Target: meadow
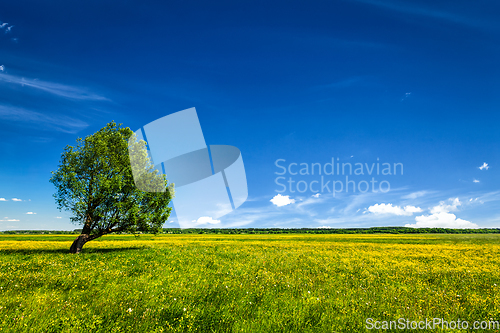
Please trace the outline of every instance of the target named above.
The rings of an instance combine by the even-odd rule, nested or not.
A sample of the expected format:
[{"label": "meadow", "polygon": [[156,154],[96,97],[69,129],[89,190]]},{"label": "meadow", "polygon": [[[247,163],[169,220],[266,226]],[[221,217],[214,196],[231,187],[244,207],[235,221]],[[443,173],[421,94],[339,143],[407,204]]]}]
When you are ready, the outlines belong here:
[{"label": "meadow", "polygon": [[446,320],[500,320],[500,235],[440,234],[394,235],[383,234],[355,235],[231,235],[162,235],[109,235],[86,244],[81,255],[72,255],[67,252],[76,235],[0,235],[0,332],[348,332],[367,332],[366,319],[394,321],[400,318],[416,321],[441,317]]}]

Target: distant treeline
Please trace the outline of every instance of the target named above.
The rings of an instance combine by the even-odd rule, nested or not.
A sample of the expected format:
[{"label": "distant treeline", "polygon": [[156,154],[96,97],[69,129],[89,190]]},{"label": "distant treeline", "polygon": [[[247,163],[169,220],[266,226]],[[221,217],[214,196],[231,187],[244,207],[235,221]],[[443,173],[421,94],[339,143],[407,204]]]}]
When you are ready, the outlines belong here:
[{"label": "distant treeline", "polygon": [[[500,233],[500,228],[468,229],[429,228],[388,227],[373,227],[371,228],[293,228],[289,229],[273,228],[255,228],[233,229],[228,228],[212,229],[193,228],[189,229],[171,228],[164,228],[162,233],[167,234],[421,234],[423,233],[428,234],[432,233],[441,234],[495,234]],[[0,234],[80,234],[82,229],[76,229],[71,231],[37,230],[13,230],[0,232]]]},{"label": "distant treeline", "polygon": [[289,229],[275,228],[255,228],[233,229],[199,229],[195,228],[191,229],[167,228],[163,228],[163,233],[182,234],[375,234],[379,233],[388,234],[409,234],[432,233],[436,233],[441,234],[445,233],[452,234],[476,234],[481,233],[493,234],[500,233],[500,228],[476,229],[459,229],[437,228],[419,228],[397,227],[373,227],[371,228],[293,228]]},{"label": "distant treeline", "polygon": [[0,231],[0,234],[10,235],[13,234],[26,234],[30,235],[43,234],[80,234],[81,230],[68,231],[50,230],[11,230],[7,231]]}]

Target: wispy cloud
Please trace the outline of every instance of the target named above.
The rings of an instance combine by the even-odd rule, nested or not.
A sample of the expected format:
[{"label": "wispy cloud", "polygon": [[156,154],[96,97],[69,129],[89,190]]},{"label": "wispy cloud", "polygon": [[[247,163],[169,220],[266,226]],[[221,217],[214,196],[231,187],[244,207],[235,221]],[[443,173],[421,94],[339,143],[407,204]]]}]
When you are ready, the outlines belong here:
[{"label": "wispy cloud", "polygon": [[[325,198],[320,198],[320,193],[318,193],[304,200],[303,199],[299,199],[302,200],[296,204],[296,207],[299,208],[310,205],[324,202]],[[289,199],[294,201],[292,203],[296,202],[295,201],[294,199]]]},{"label": "wispy cloud", "polygon": [[0,221],[1,222],[18,222],[21,220],[16,219],[12,219],[6,218],[1,220]]},{"label": "wispy cloud", "polygon": [[223,227],[238,227],[250,224],[258,224],[262,226],[270,226],[274,223],[285,220],[288,222],[290,221],[290,215],[285,213],[280,209],[276,209],[273,205],[265,204],[265,206],[255,207],[241,207],[229,214],[223,217]]},{"label": "wispy cloud", "polygon": [[22,201],[22,199],[17,198],[13,198],[10,200],[18,202]]},{"label": "wispy cloud", "polygon": [[429,17],[436,19],[447,21],[452,23],[470,26],[480,28],[488,27],[489,29],[492,25],[492,22],[487,22],[484,20],[475,19],[464,15],[448,11],[438,10],[429,6],[424,6],[420,4],[413,3],[410,1],[399,1],[365,0],[354,0],[358,2],[402,13],[413,15]]},{"label": "wispy cloud", "polygon": [[416,191],[418,192],[413,192],[409,194],[405,195],[400,198],[404,199],[411,199],[413,200],[417,198],[422,197],[429,193],[428,191]]},{"label": "wispy cloud", "polygon": [[364,78],[359,76],[355,76],[353,77],[352,77],[341,80],[327,84],[315,86],[311,89],[319,90],[326,89],[335,89],[352,87],[353,86],[358,85],[363,82]]},{"label": "wispy cloud", "polygon": [[30,215],[36,215],[36,213],[34,212],[28,212],[25,214]]},{"label": "wispy cloud", "polygon": [[408,93],[404,93],[406,94],[402,97],[401,101],[403,101],[410,97],[412,93],[410,92],[406,92]]},{"label": "wispy cloud", "polygon": [[294,206],[297,214],[304,214],[311,217],[316,216],[318,213],[316,208],[320,204],[324,203],[327,199],[325,196],[321,197],[320,192],[309,197],[304,199],[299,197],[298,200],[292,199],[294,201],[290,203],[296,203]]},{"label": "wispy cloud", "polygon": [[500,201],[500,191],[493,191],[495,192],[490,192],[481,194],[475,199],[477,200],[481,203],[485,203],[489,202]]},{"label": "wispy cloud", "polygon": [[92,92],[87,89],[80,87],[35,79],[25,78],[20,76],[0,73],[0,81],[2,82],[9,83],[40,90],[54,95],[70,99],[80,100],[109,101],[107,98]]},{"label": "wispy cloud", "polygon": [[475,183],[479,183],[480,181],[476,179],[473,179],[474,184]]},{"label": "wispy cloud", "polygon": [[358,212],[360,208],[367,207],[365,206],[368,202],[372,202],[377,199],[377,194],[368,192],[367,193],[363,193],[355,195],[347,195],[343,198],[338,198],[342,201],[347,203],[344,208],[339,209],[339,213],[343,214],[344,218],[352,216],[357,212]]},{"label": "wispy cloud", "polygon": [[8,120],[18,122],[35,124],[38,126],[42,125],[54,130],[67,133],[75,133],[87,127],[88,123],[75,118],[63,115],[58,116],[54,115],[43,114],[38,112],[18,107],[7,105],[0,105],[0,119]]}]

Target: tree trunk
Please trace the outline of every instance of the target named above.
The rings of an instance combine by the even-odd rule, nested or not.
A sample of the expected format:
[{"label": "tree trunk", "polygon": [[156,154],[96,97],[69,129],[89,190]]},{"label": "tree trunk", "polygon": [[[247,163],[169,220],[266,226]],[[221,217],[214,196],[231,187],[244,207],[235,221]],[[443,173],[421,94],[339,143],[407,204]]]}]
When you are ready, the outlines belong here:
[{"label": "tree trunk", "polygon": [[77,237],[74,241],[70,248],[70,253],[80,253],[85,243],[89,241],[90,239],[90,235],[88,234],[83,234],[83,233]]}]

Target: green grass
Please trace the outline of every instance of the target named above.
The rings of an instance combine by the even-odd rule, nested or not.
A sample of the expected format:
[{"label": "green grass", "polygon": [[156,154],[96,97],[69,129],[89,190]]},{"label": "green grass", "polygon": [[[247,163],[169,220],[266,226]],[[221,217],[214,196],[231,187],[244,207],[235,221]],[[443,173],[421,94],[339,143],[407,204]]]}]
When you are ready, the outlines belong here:
[{"label": "green grass", "polygon": [[435,235],[371,235],[143,235],[138,238],[130,235],[106,236],[85,245],[83,253],[74,256],[67,252],[75,235],[0,235],[0,332],[364,332],[366,318],[381,320],[440,318],[448,320],[500,320],[500,235]]}]

